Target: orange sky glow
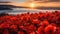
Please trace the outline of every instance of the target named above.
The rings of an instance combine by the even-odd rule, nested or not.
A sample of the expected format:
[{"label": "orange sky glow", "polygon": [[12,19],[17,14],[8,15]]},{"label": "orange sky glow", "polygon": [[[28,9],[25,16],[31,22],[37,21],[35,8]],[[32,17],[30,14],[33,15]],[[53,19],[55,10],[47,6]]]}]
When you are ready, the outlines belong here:
[{"label": "orange sky glow", "polygon": [[38,2],[40,1],[37,2],[33,1],[33,3],[29,1],[25,2],[21,2],[23,3],[19,2],[13,2],[9,3],[10,5],[19,6],[29,7],[33,7],[31,6],[36,7],[60,7],[60,2],[40,2],[42,1]]},{"label": "orange sky glow", "polygon": [[[43,7],[41,6],[46,7],[60,7],[60,2],[54,2],[42,3],[38,3],[34,2],[34,6],[38,6]],[[17,6],[24,6],[29,7],[30,3],[30,2],[18,3],[17,3],[11,2],[13,3],[9,3],[9,4]]]}]

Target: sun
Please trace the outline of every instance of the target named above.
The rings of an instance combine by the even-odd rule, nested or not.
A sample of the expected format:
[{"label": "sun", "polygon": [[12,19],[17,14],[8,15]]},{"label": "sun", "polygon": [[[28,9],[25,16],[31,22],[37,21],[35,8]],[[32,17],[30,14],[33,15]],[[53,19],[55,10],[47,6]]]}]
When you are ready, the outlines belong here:
[{"label": "sun", "polygon": [[35,4],[34,3],[30,3],[30,7],[33,8],[35,7]]}]

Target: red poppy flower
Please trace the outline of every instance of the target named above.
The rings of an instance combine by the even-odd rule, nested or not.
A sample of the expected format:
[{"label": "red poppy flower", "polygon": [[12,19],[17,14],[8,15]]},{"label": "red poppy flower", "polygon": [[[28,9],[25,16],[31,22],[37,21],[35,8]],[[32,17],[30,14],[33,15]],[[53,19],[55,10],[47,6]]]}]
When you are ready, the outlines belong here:
[{"label": "red poppy flower", "polygon": [[34,31],[29,34],[36,34]]},{"label": "red poppy flower", "polygon": [[18,31],[18,34],[24,34],[24,32],[20,31]]},{"label": "red poppy flower", "polygon": [[46,20],[42,22],[41,25],[46,27],[47,26],[49,25],[49,22]]},{"label": "red poppy flower", "polygon": [[8,30],[4,30],[3,34],[9,34]]},{"label": "red poppy flower", "polygon": [[10,28],[11,29],[15,31],[17,30],[17,26],[15,25],[11,25]]},{"label": "red poppy flower", "polygon": [[31,25],[28,27],[30,30],[31,31],[35,31],[36,29],[37,28],[33,25]]},{"label": "red poppy flower", "polygon": [[1,28],[9,28],[9,24],[5,23],[2,23],[1,26]]},{"label": "red poppy flower", "polygon": [[38,29],[37,33],[39,34],[43,34],[44,30],[44,27],[40,26]]},{"label": "red poppy flower", "polygon": [[44,32],[47,34],[51,34],[55,33],[56,29],[56,26],[49,25],[45,28]]},{"label": "red poppy flower", "polygon": [[32,20],[33,24],[37,24],[37,25],[41,22],[37,19],[34,19]]}]

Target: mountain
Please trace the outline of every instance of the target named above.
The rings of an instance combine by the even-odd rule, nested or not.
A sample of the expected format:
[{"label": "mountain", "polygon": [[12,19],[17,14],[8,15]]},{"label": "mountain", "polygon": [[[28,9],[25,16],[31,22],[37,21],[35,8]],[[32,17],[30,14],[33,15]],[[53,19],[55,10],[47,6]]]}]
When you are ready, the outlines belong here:
[{"label": "mountain", "polygon": [[0,5],[0,10],[12,10],[12,6],[14,5]]}]

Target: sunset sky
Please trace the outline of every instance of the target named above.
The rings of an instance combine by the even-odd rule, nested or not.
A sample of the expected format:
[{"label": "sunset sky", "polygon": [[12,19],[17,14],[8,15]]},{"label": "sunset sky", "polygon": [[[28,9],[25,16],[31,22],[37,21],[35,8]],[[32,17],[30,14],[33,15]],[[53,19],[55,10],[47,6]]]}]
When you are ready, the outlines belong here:
[{"label": "sunset sky", "polygon": [[0,0],[1,1],[6,1],[17,2],[26,2],[28,0]]},{"label": "sunset sky", "polygon": [[[32,0],[0,0],[1,1],[6,1],[17,2],[23,2],[30,1],[34,1]],[[54,2],[59,2],[60,0],[38,0],[39,1],[43,1]],[[34,0],[36,1],[38,1],[36,0]]]},{"label": "sunset sky", "polygon": [[[43,7],[60,7],[60,0],[38,0],[38,1],[37,0],[33,1],[33,0],[0,0],[0,1],[9,1],[13,3],[8,3],[12,5],[15,5],[15,6],[26,6],[26,7],[30,5],[31,2],[30,1],[33,1],[33,3],[35,4],[34,6],[43,6]],[[37,1],[37,2],[36,1]],[[39,1],[39,2],[38,1]]]}]

